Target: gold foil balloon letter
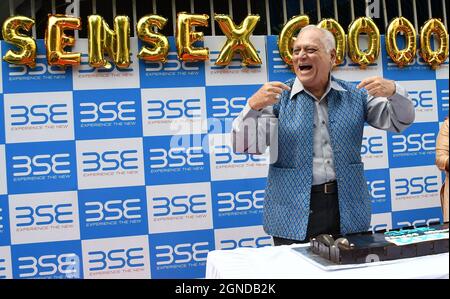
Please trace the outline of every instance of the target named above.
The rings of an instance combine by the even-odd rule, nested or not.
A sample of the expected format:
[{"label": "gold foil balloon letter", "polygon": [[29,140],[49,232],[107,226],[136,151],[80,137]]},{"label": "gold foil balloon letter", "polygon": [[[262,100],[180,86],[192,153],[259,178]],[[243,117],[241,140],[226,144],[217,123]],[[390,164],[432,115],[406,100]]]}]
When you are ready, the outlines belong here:
[{"label": "gold foil balloon letter", "polygon": [[203,32],[195,32],[191,31],[191,26],[201,26],[208,27],[208,22],[209,16],[205,14],[188,14],[183,12],[178,14],[177,18],[176,35],[176,44],[178,56],[180,60],[187,61],[204,61],[209,59],[209,50],[206,48],[198,48],[191,46],[194,42],[203,40]]},{"label": "gold foil balloon letter", "polygon": [[[360,65],[361,68],[366,68],[368,64],[374,63],[377,59],[379,55],[380,51],[380,34],[378,28],[371,18],[365,17],[360,17],[352,22],[349,27],[348,39],[349,45],[349,55],[352,61]],[[368,37],[368,49],[365,51],[361,51],[359,43],[359,37],[361,33],[366,33]]]},{"label": "gold foil balloon letter", "polygon": [[73,46],[75,42],[74,38],[64,34],[64,30],[81,30],[81,18],[73,17],[62,15],[50,15],[48,19],[48,23],[45,37],[45,41],[47,53],[47,60],[49,65],[52,65],[64,67],[70,65],[76,65],[80,64],[81,58],[81,53],[73,53],[65,52],[64,49],[67,46]]},{"label": "gold foil balloon letter", "polygon": [[156,33],[152,31],[152,27],[155,26],[159,29],[163,28],[167,22],[167,19],[161,16],[155,15],[148,15],[140,19],[137,25],[137,31],[139,39],[153,46],[152,49],[144,46],[138,54],[138,58],[142,59],[146,61],[158,61],[165,62],[169,51],[169,43],[167,37],[161,34]]},{"label": "gold foil balloon letter", "polygon": [[215,14],[215,19],[218,23],[221,29],[227,38],[227,42],[223,47],[215,63],[216,65],[225,66],[231,62],[235,52],[239,52],[242,57],[242,63],[244,66],[251,65],[260,65],[262,62],[256,50],[250,41],[250,37],[256,26],[260,18],[258,15],[248,15],[240,25],[236,26],[232,20],[228,15]]},{"label": "gold foil balloon letter", "polygon": [[[408,20],[403,17],[396,17],[389,25],[386,35],[386,48],[387,52],[391,58],[399,67],[403,67],[413,61],[416,54],[417,43],[416,42],[416,32],[413,25]],[[399,32],[403,32],[405,35],[406,45],[405,49],[399,50],[397,45],[396,38]]]},{"label": "gold foil balloon letter", "polygon": [[284,62],[289,65],[292,65],[292,52],[293,44],[296,33],[309,24],[309,17],[305,15],[303,16],[295,16],[289,20],[283,28],[279,36],[278,44],[280,55]]},{"label": "gold foil balloon letter", "polygon": [[21,16],[15,16],[9,18],[3,23],[2,30],[2,34],[5,41],[18,47],[21,50],[19,51],[8,50],[3,58],[7,62],[12,64],[25,65],[32,67],[36,66],[35,65],[36,57],[36,51],[37,49],[35,40],[31,37],[25,35],[19,32],[19,30],[30,31],[34,24],[36,24],[34,20],[27,17]]},{"label": "gold foil balloon letter", "polygon": [[335,38],[336,54],[336,58],[335,65],[339,65],[343,63],[345,58],[346,52],[346,36],[344,31],[342,27],[336,20],[332,19],[323,19],[317,26],[321,28],[325,29],[329,31],[333,34]]},{"label": "gold foil balloon letter", "polygon": [[[420,54],[427,63],[430,64],[433,69],[435,69],[446,60],[449,54],[449,38],[448,33],[444,25],[440,20],[436,19],[429,19],[424,25],[421,30],[420,36],[421,48]],[[439,48],[436,50],[432,50],[430,38],[433,33],[435,38],[439,43]]]},{"label": "gold foil balloon letter", "polygon": [[130,22],[128,16],[117,16],[114,20],[114,31],[112,31],[102,17],[98,15],[92,15],[88,17],[88,53],[89,63],[92,67],[97,68],[103,67],[109,69],[113,67],[104,56],[104,52],[107,52],[110,59],[112,59],[118,68],[128,68],[131,62],[130,59]]}]

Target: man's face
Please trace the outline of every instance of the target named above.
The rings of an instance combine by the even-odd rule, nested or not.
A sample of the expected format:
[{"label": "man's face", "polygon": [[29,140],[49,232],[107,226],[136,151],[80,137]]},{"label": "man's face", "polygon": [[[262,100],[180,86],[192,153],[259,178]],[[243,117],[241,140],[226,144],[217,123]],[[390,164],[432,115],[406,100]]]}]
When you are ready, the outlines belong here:
[{"label": "man's face", "polygon": [[296,74],[303,86],[317,88],[320,86],[325,87],[328,81],[329,74],[333,65],[335,57],[335,50],[332,50],[331,53],[327,53],[325,47],[320,38],[323,33],[317,30],[309,30],[300,34],[295,41],[293,48],[293,65]]}]

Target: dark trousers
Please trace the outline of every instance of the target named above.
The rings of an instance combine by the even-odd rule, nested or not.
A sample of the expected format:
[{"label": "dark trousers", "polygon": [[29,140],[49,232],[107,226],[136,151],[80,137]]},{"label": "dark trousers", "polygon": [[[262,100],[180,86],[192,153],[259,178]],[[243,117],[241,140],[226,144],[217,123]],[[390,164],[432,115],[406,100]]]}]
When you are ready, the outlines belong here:
[{"label": "dark trousers", "polygon": [[321,234],[331,234],[333,235],[340,234],[340,219],[338,195],[336,190],[336,193],[326,194],[323,192],[311,192],[310,208],[310,212],[306,236],[305,240],[295,240],[273,237],[275,246],[284,245],[290,245],[296,243],[305,243],[309,242],[310,238],[315,237]]}]

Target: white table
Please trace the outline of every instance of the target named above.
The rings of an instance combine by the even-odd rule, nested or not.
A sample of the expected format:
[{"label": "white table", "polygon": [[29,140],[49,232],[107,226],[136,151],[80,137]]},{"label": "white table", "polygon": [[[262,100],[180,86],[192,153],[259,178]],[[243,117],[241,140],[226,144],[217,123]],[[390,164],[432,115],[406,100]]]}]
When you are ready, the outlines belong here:
[{"label": "white table", "polygon": [[397,278],[449,278],[449,253],[408,259],[403,259],[393,262],[383,262],[365,267],[332,271],[326,271],[310,262],[291,249],[292,247],[309,246],[309,244],[303,245],[296,245],[271,247],[253,248],[240,248],[233,250],[219,250],[211,251],[208,255],[207,261],[206,276],[207,279],[314,279],[323,278],[330,279],[357,278],[355,279],[376,278],[390,279]]}]

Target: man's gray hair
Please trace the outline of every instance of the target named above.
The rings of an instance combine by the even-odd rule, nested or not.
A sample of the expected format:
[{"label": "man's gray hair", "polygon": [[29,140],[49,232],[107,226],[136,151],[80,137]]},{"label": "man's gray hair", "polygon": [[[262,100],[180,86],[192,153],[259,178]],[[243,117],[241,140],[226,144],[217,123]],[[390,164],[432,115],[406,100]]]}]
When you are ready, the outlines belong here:
[{"label": "man's gray hair", "polygon": [[321,41],[327,53],[328,53],[332,52],[330,51],[336,48],[334,35],[329,31],[325,29],[318,27],[315,25],[307,25],[301,29],[297,37],[302,33],[311,30],[317,30],[321,32],[322,32],[322,36],[320,38]]}]

